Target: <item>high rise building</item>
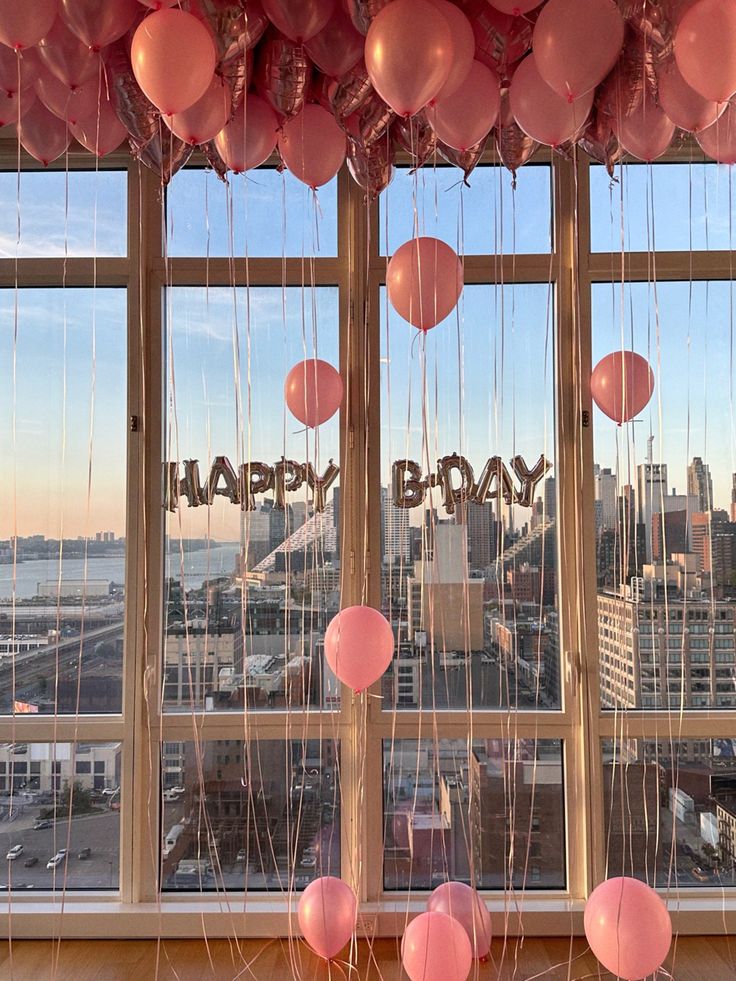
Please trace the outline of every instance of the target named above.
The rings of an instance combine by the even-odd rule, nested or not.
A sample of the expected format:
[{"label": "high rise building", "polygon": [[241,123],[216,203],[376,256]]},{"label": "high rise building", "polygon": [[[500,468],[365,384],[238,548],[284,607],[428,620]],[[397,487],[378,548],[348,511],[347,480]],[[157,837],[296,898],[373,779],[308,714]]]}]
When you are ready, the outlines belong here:
[{"label": "high rise building", "polygon": [[736,522],[736,472],[732,476],[731,504],[730,517],[732,522]]},{"label": "high rise building", "polygon": [[663,590],[656,590],[647,598],[645,589],[628,595],[600,592],[598,598],[598,619],[601,704],[607,708],[656,709],[728,708],[736,705],[736,690],[733,679],[736,668],[736,641],[733,604],[706,599],[698,600],[668,595],[665,601]]},{"label": "high rise building", "polygon": [[712,480],[709,466],[699,457],[694,457],[687,469],[687,493],[697,498],[697,511],[704,512],[713,509],[713,491]]},{"label": "high rise building", "polygon": [[382,561],[389,565],[396,565],[409,562],[411,557],[410,540],[409,509],[397,507],[393,502],[389,488],[382,488],[381,495],[382,553]]},{"label": "high rise building", "polygon": [[481,505],[471,502],[465,509],[465,523],[467,527],[468,557],[469,568],[475,570],[483,570],[492,565],[496,559],[499,539],[499,529],[492,501]]},{"label": "high rise building", "polygon": [[610,468],[603,468],[598,471],[594,478],[595,498],[596,502],[600,502],[600,529],[616,529],[617,517],[617,502],[618,498],[617,485],[617,478]]},{"label": "high rise building", "polygon": [[667,479],[667,464],[648,462],[637,466],[637,517],[638,523],[644,526],[646,559],[651,562],[652,556],[652,516],[654,512],[663,510],[663,500],[667,493],[668,484]]},{"label": "high rise building", "polygon": [[544,495],[544,501],[545,517],[550,518],[556,517],[556,482],[554,477],[547,477],[543,485]]}]

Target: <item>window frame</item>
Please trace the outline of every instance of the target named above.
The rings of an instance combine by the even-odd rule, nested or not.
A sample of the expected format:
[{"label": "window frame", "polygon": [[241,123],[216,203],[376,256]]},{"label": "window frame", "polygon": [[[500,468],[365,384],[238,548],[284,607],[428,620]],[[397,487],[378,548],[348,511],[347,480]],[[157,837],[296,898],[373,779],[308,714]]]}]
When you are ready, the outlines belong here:
[{"label": "window frame", "polygon": [[[13,895],[0,908],[12,907],[13,936],[166,936],[199,934],[203,915],[209,935],[288,935],[296,897],[262,893],[160,894],[157,871],[161,826],[160,759],[164,743],[191,740],[195,722],[200,739],[243,739],[243,713],[159,714],[163,650],[164,515],[160,472],[165,448],[165,321],[163,292],[167,286],[326,285],[339,287],[340,369],[347,386],[340,424],[341,499],[341,593],[343,606],[364,602],[381,607],[379,290],[385,282],[387,258],[379,254],[378,204],[365,205],[363,193],[343,168],[338,178],[338,253],[336,258],[167,258],[164,248],[165,213],[158,179],[124,152],[94,163],[87,153],[73,150],[49,169],[124,169],[128,178],[128,256],[0,259],[0,287],[121,286],[128,290],[126,585],[122,713],[112,715],[0,717],[1,741],[118,741],[122,742],[120,892]],[[465,283],[550,283],[555,291],[555,427],[557,507],[561,704],[558,710],[473,710],[473,738],[550,738],[563,740],[567,889],[530,891],[523,897],[523,932],[534,935],[581,932],[584,900],[605,872],[602,741],[620,736],[623,713],[603,712],[599,703],[593,461],[592,406],[587,380],[591,369],[591,286],[624,271],[620,254],[590,252],[589,159],[582,154],[570,160],[542,149],[534,160],[551,162],[553,233],[551,254],[465,256]],[[416,738],[420,710],[384,711],[378,700],[344,693],[330,733],[340,740],[342,786],[341,849],[343,878],[358,889],[362,906],[359,933],[400,934],[407,911],[423,910],[427,895],[384,892],[382,853],[383,819],[383,738]],[[712,912],[736,917],[736,896],[709,889],[681,889],[668,893],[676,929],[712,933]],[[656,253],[658,280],[734,279],[732,252]],[[248,713],[250,738],[283,738],[287,717],[305,739],[324,736],[325,712],[299,710]],[[735,723],[735,710],[709,710],[678,714],[678,737],[722,738]],[[626,734],[632,737],[656,737],[668,712],[626,712]],[[468,738],[469,710],[446,710],[436,717],[439,738]],[[521,907],[511,906],[508,893],[484,893],[494,916],[504,914],[509,933],[522,932]],[[649,253],[626,253],[626,281],[648,281],[652,271]],[[15,171],[19,159],[14,141],[0,142],[0,168]],[[669,153],[666,160],[692,161],[696,152],[690,146]],[[374,789],[359,802],[357,783],[362,766],[365,785]],[[21,166],[41,170],[22,153]],[[498,165],[490,151],[482,162]]]}]

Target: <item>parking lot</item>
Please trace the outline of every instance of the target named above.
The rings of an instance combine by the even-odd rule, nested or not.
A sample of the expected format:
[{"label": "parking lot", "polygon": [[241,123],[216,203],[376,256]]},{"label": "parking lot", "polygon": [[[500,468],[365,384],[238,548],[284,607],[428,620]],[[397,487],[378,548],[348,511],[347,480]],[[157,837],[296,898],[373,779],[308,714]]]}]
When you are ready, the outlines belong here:
[{"label": "parking lot", "polygon": [[[10,884],[14,891],[32,889],[96,889],[117,888],[119,875],[119,844],[120,816],[118,811],[102,810],[100,812],[57,821],[54,827],[34,831],[35,817],[29,814],[14,822],[0,824],[0,860],[3,864],[0,876],[0,886],[4,891]],[[46,863],[62,848],[68,848],[67,859],[54,870],[47,870]],[[12,846],[23,844],[23,853],[11,863],[5,857]],[[81,850],[90,848],[90,855],[85,859],[77,858]],[[25,862],[33,857],[39,860],[31,867],[26,867]]]}]

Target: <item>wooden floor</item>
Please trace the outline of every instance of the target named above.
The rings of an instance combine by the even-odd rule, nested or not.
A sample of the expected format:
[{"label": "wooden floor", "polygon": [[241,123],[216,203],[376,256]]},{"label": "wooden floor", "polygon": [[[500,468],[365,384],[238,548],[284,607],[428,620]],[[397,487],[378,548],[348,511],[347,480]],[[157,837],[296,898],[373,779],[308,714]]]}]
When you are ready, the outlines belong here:
[{"label": "wooden floor", "polygon": [[[300,941],[274,940],[240,942],[211,941],[208,949],[204,942],[195,940],[153,941],[72,941],[56,944],[49,941],[15,941],[11,946],[5,941],[0,949],[0,981],[143,981],[200,981],[205,978],[220,981],[278,981],[295,978],[304,981],[407,981],[400,968],[398,943],[392,940],[377,940],[371,949],[367,944],[360,944],[357,969],[350,970],[346,963],[322,963]],[[609,974],[599,971],[595,960],[583,941],[564,939],[525,940],[522,945],[512,938],[505,947],[501,941],[494,942],[491,961],[477,965],[470,977],[479,981],[581,981],[585,979],[611,979]],[[681,938],[665,967],[676,981],[734,981],[736,977],[736,937]],[[661,981],[670,981],[663,972]]]}]

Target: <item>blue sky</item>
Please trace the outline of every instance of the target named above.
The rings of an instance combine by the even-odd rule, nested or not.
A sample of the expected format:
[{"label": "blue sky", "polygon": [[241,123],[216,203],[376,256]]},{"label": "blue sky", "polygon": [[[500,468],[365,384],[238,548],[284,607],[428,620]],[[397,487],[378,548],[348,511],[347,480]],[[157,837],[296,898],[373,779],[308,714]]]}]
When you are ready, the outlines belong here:
[{"label": "blue sky", "polygon": [[[392,459],[406,455],[418,459],[464,450],[478,472],[489,455],[553,456],[552,295],[546,282],[522,286],[468,286],[456,312],[424,338],[381,303],[384,480]],[[125,296],[122,290],[21,291],[18,298],[18,343],[15,351],[18,496],[17,531],[74,537],[107,529],[124,532],[125,360]],[[171,457],[240,456],[234,392],[236,351],[244,400],[250,384],[251,422],[242,439],[246,455],[271,463],[283,454],[324,464],[339,451],[336,419],[309,438],[283,407],[283,378],[293,364],[315,352],[337,365],[338,309],[336,290],[278,286],[246,290],[181,288],[173,292],[170,323],[178,433],[170,432]],[[670,484],[684,490],[686,460],[700,454],[712,465],[716,504],[728,507],[734,454],[731,286],[727,284],[657,284],[624,288],[614,282],[594,287],[594,360],[626,343],[652,360],[657,378],[655,397],[639,423],[620,430],[595,411],[596,461],[607,467],[642,462],[650,429],[656,434],[655,457],[670,464]],[[249,255],[303,256],[335,254],[336,208],[334,185],[320,190],[318,200],[291,178],[271,171],[233,182],[231,193],[211,175],[179,173],[172,184],[168,225],[172,255],[229,255],[228,213],[234,216],[234,253],[242,257],[247,226]],[[415,212],[421,233],[438,235],[462,251],[543,252],[549,248],[549,170],[545,167],[522,168],[514,196],[505,171],[479,169],[464,189],[455,170],[427,168],[415,178],[399,173],[384,200],[380,238],[392,248],[412,235]],[[732,176],[726,168],[680,165],[654,168],[652,208],[646,167],[628,167],[622,184],[612,184],[601,167],[592,169],[593,248],[621,248],[620,201],[625,201],[624,238],[633,248],[688,248],[692,226],[692,248],[727,248],[731,237],[728,209]],[[119,255],[125,252],[124,192],[121,175],[102,171],[96,174],[33,173],[21,175],[21,255],[86,254]],[[0,292],[0,410],[7,421],[0,431],[1,459],[10,461],[13,408],[13,290]],[[223,503],[208,516],[203,509],[185,512],[182,533],[237,538],[238,512]],[[16,254],[16,174],[0,174],[0,253]],[[86,489],[95,340],[92,496],[87,518]],[[425,344],[429,427],[422,452],[421,345]],[[0,538],[12,533],[13,517],[3,508]],[[4,464],[7,488],[14,469]]]}]

